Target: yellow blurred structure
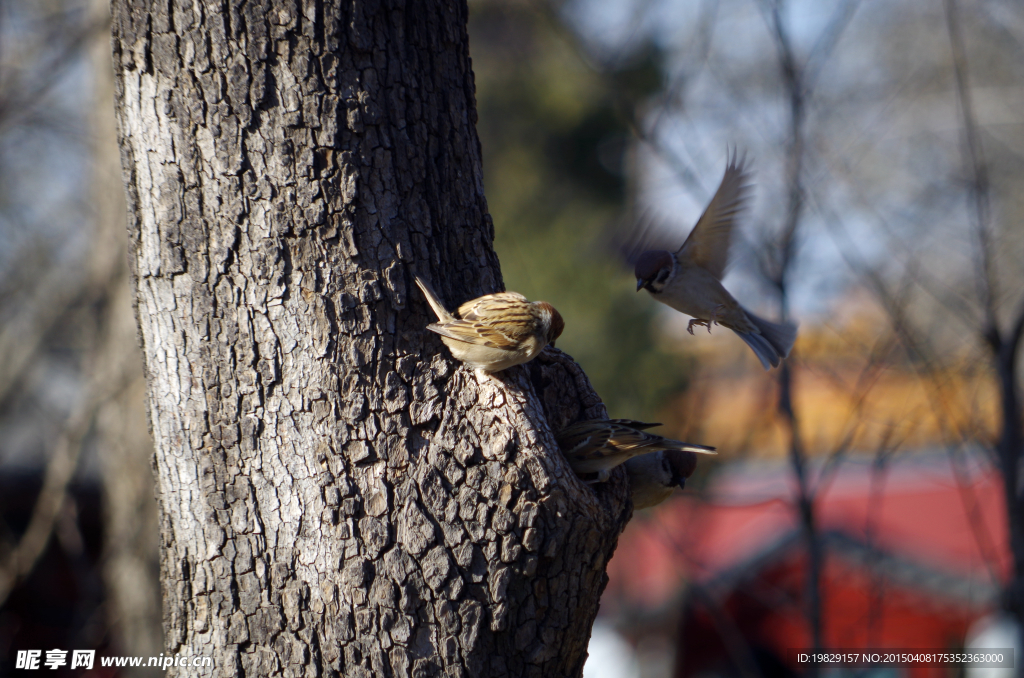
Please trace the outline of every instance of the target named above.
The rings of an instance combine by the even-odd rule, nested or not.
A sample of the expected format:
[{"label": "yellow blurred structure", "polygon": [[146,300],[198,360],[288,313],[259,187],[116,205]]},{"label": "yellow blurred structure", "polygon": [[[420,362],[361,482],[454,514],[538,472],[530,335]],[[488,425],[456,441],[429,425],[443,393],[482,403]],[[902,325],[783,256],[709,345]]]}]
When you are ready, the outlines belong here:
[{"label": "yellow blurred structure", "polygon": [[[794,371],[794,408],[805,453],[818,456],[844,450],[854,453],[870,453],[899,447],[917,449],[963,440],[991,440],[998,422],[996,382],[986,362],[965,355],[940,362],[909,358],[896,339],[884,313],[865,294],[855,293],[844,301],[842,317],[826,324],[804,323],[789,363]],[[777,414],[778,386],[774,371],[766,374],[743,344],[722,328],[714,327],[712,336],[700,332],[679,340],[697,360],[690,390],[673,404],[668,422],[676,421],[682,438],[716,446],[726,455],[780,456],[789,450],[788,434]]]}]

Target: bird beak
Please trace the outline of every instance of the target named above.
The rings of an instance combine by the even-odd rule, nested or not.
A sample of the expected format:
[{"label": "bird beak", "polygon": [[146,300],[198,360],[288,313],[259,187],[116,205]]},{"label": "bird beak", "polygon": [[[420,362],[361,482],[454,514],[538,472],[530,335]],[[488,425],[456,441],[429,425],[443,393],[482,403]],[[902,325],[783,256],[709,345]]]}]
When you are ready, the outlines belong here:
[{"label": "bird beak", "polygon": [[637,279],[637,284],[636,291],[638,292],[642,289],[645,283],[645,281],[641,279]]}]

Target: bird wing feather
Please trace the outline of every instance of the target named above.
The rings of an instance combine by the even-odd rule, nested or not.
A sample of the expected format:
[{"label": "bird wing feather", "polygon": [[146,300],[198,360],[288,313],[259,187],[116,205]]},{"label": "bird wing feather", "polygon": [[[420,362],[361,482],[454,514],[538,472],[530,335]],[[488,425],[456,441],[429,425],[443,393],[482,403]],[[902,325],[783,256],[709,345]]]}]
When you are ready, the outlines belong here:
[{"label": "bird wing feather", "polygon": [[629,427],[634,429],[641,430],[661,426],[661,423],[651,423],[628,419],[610,419],[609,422],[611,423]]},{"label": "bird wing feather", "polygon": [[460,317],[442,325],[438,324],[428,325],[428,329],[455,340],[505,350],[515,350],[535,330],[530,303],[523,295],[513,292],[502,292],[478,298],[465,303],[457,309]]},{"label": "bird wing feather", "polygon": [[566,456],[571,459],[586,461],[623,455],[632,456],[659,449],[695,452],[705,454],[716,454],[715,448],[667,439],[661,436],[639,430],[635,425],[646,427],[655,425],[626,419],[614,420],[590,420],[576,423],[565,428],[556,435],[556,440]]},{"label": "bird wing feather", "polygon": [[563,449],[566,456],[571,457],[575,455],[581,450],[585,449],[600,450],[607,444],[612,432],[608,427],[602,426],[600,422],[586,421],[571,426],[558,433],[556,439],[561,449]]},{"label": "bird wing feather", "polygon": [[645,211],[631,227],[626,227],[616,230],[610,238],[609,246],[615,255],[628,267],[633,268],[642,254],[647,251],[656,250],[673,251],[679,241],[679,232],[649,210]]},{"label": "bird wing feather", "polygon": [[621,452],[630,452],[655,445],[664,440],[661,436],[649,433],[627,426],[611,425],[612,433],[609,442],[609,446],[614,448]]},{"label": "bird wing feather", "polygon": [[486,346],[492,348],[507,350],[513,350],[518,347],[520,342],[513,335],[518,333],[504,331],[492,326],[481,325],[477,322],[473,322],[457,319],[444,325],[432,324],[427,326],[428,329],[448,338],[467,343]]},{"label": "bird wing feather", "polygon": [[527,298],[517,292],[501,292],[480,297],[469,301],[461,305],[458,310],[459,317],[464,320],[474,321],[483,320],[489,320],[495,316],[528,304]]},{"label": "bird wing feather", "polygon": [[721,183],[714,196],[695,226],[676,254],[677,259],[705,268],[720,280],[724,274],[728,263],[732,232],[739,213],[742,209],[750,190],[749,174],[744,167],[744,158],[737,158],[735,153],[730,159]]}]

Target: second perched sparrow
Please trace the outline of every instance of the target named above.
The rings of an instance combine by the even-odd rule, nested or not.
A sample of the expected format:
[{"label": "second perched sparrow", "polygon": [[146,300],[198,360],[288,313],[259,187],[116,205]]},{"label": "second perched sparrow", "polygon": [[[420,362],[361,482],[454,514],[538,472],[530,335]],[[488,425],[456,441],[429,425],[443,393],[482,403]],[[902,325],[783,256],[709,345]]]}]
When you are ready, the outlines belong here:
[{"label": "second perched sparrow", "polygon": [[564,327],[564,322],[556,309],[544,301],[530,302],[523,295],[513,292],[503,292],[483,296],[462,304],[454,316],[447,310],[427,283],[417,276],[416,281],[440,322],[428,325],[427,329],[439,334],[456,359],[466,363],[481,375],[488,375],[531,360],[549,343],[553,343],[560,335]]},{"label": "second perched sparrow", "polygon": [[634,510],[652,507],[668,499],[676,488],[683,488],[685,481],[693,472],[696,466],[696,455],[688,451],[668,449],[641,455],[630,459],[625,464]]},{"label": "second perched sparrow", "polygon": [[796,337],[797,327],[790,323],[774,323],[759,317],[743,308],[721,284],[728,259],[732,231],[749,189],[743,162],[734,157],[730,160],[719,188],[683,245],[674,253],[662,249],[645,251],[635,261],[636,290],[647,289],[656,300],[692,317],[687,330],[692,334],[694,325],[705,325],[710,333],[712,322],[733,330],[754,352],[766,370],[779,365],[782,359],[788,356]]},{"label": "second perched sparrow", "polygon": [[633,457],[661,450],[715,454],[715,448],[675,441],[642,430],[661,425],[625,419],[589,420],[572,424],[556,434],[557,443],[573,469],[578,475],[596,473],[598,478],[588,482],[606,482],[612,469]]}]

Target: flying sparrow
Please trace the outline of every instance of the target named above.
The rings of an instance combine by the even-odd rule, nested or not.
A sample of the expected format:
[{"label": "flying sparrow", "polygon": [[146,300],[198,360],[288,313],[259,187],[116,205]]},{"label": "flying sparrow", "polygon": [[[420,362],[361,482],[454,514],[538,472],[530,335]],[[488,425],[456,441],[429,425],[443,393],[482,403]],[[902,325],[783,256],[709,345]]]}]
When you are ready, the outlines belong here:
[{"label": "flying sparrow", "polygon": [[696,455],[689,451],[666,449],[634,457],[625,462],[625,467],[628,477],[633,506],[635,510],[652,507],[664,501],[671,496],[675,488],[683,488],[685,481],[694,471],[697,463]]},{"label": "flying sparrow", "polygon": [[555,435],[561,450],[577,475],[597,473],[597,478],[587,482],[606,482],[612,469],[633,457],[662,450],[708,454],[715,454],[715,448],[674,441],[643,430],[661,425],[625,419],[589,420],[572,424]]},{"label": "flying sparrow", "polygon": [[418,276],[416,282],[440,322],[428,325],[427,329],[439,334],[456,359],[466,363],[482,377],[533,360],[548,343],[553,343],[563,331],[564,322],[557,310],[545,301],[529,302],[523,295],[513,292],[503,292],[483,296],[464,303],[458,308],[457,315],[452,315],[438,299],[431,287]]},{"label": "flying sparrow", "polygon": [[720,324],[734,331],[754,352],[766,370],[779,365],[782,359],[788,356],[796,337],[797,327],[791,323],[774,323],[759,317],[743,308],[720,283],[727,264],[733,228],[749,192],[748,174],[743,165],[743,160],[733,156],[730,160],[719,188],[683,245],[674,254],[661,248],[644,251],[635,261],[636,290],[647,289],[654,299],[692,317],[687,328],[691,335],[695,324],[705,326],[710,333],[712,323]]}]

